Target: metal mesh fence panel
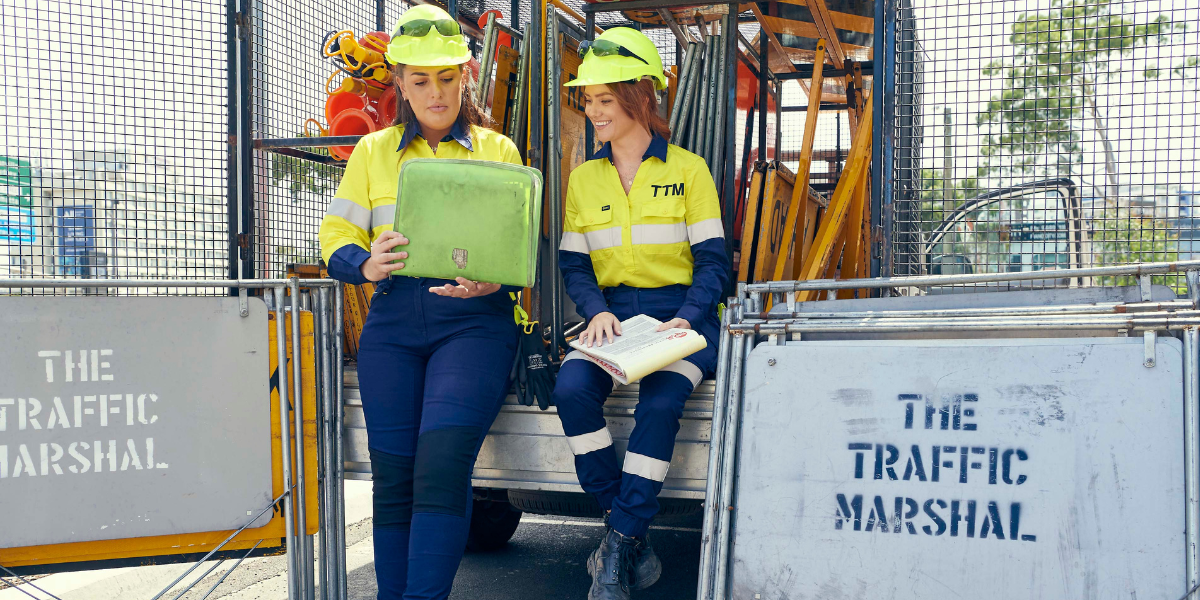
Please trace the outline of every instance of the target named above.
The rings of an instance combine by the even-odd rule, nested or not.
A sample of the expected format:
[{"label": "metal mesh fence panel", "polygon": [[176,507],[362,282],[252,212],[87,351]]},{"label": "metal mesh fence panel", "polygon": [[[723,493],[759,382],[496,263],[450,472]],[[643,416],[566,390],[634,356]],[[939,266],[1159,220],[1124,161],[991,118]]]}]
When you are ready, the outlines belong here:
[{"label": "metal mesh fence panel", "polygon": [[[5,133],[0,158],[0,277],[41,278],[222,278],[228,275],[229,255],[227,204],[227,14],[224,0],[180,0],[174,3],[7,0],[0,4],[0,61],[8,78],[8,88],[0,101],[0,115]],[[195,293],[191,290],[98,289],[88,293]]]},{"label": "metal mesh fence panel", "polygon": [[[1022,2],[950,0],[898,0],[895,17],[895,86],[886,123],[895,139],[892,250],[894,274],[1020,272],[1194,258],[1200,233],[1193,203],[1197,183],[1197,85],[1200,50],[1200,3],[1128,0],[1045,0]],[[1059,279],[1045,285],[1089,285],[1129,281]],[[1181,286],[1174,278],[1156,277],[1155,282]]]},{"label": "metal mesh fence panel", "polygon": [[[341,81],[333,64],[321,52],[327,35],[344,30],[352,31],[356,39],[377,29],[377,6],[375,0],[262,0],[254,4],[251,59],[253,138],[292,138],[320,134],[320,128],[330,126],[325,112],[327,79],[334,90]],[[288,263],[316,263],[319,258],[318,227],[342,175],[341,166],[256,149],[253,159],[253,221],[250,225],[255,277],[283,277]],[[328,158],[328,151],[321,149],[314,152]]]}]

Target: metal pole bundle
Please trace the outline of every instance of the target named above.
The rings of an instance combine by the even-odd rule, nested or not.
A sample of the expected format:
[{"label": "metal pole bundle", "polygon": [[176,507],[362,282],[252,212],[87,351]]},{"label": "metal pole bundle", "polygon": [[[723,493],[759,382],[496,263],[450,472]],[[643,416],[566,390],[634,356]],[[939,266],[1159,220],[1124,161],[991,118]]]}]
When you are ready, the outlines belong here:
[{"label": "metal pole bundle", "polygon": [[[526,91],[529,79],[530,49],[532,40],[522,40],[517,71],[516,91],[514,95],[513,105],[507,127],[507,136],[520,148],[524,148],[526,117],[528,95]],[[531,31],[528,22],[525,27],[525,31]]]},{"label": "metal pole bundle", "polygon": [[731,13],[721,17],[721,33],[705,35],[702,26],[701,41],[687,44],[686,54],[680,66],[675,102],[670,114],[669,125],[672,132],[670,142],[683,147],[702,157],[709,166],[715,182],[723,178],[728,115],[732,105],[727,99],[731,70],[731,42],[736,40],[735,20]]},{"label": "metal pole bundle", "polygon": [[683,95],[691,90],[692,67],[697,55],[697,44],[689,43],[686,50],[685,56],[678,73],[679,80],[676,92],[676,100],[672,108],[669,121],[669,126],[672,132],[671,143],[677,143],[678,135],[676,131],[678,127],[681,115],[686,112],[682,110],[688,101]]},{"label": "metal pole bundle", "polygon": [[482,107],[486,106],[488,94],[498,38],[498,34],[495,19],[495,13],[488,15],[483,43],[480,75],[477,84],[477,104]]},{"label": "metal pole bundle", "polygon": [[557,11],[549,5],[546,10],[547,43],[546,70],[546,109],[547,119],[545,160],[546,186],[546,200],[549,204],[550,236],[553,245],[548,253],[551,278],[551,348],[555,354],[566,346],[562,332],[564,323],[563,286],[559,273],[557,245],[562,235],[561,160],[562,156],[561,139],[561,86],[560,82],[561,66],[561,49],[559,43],[559,24]]}]

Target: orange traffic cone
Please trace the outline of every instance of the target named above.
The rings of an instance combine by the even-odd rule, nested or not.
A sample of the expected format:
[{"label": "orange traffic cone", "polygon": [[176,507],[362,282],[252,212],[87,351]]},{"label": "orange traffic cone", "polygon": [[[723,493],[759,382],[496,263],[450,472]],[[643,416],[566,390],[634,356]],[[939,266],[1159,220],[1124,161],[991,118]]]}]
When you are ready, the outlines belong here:
[{"label": "orange traffic cone", "polygon": [[382,94],[377,101],[377,111],[380,128],[386,128],[393,124],[397,114],[397,92],[395,86],[389,86]]},{"label": "orange traffic cone", "polygon": [[364,95],[357,94],[344,91],[339,91],[328,96],[325,106],[325,114],[326,120],[331,126],[341,112],[348,110],[356,109],[360,111],[367,108],[369,104],[369,99]]},{"label": "orange traffic cone", "polygon": [[[377,116],[374,109],[369,106],[363,109],[347,108],[338,113],[330,123],[329,134],[333,136],[354,136],[370,134],[377,130]],[[340,160],[348,160],[355,146],[335,146],[330,148],[331,155]]]}]

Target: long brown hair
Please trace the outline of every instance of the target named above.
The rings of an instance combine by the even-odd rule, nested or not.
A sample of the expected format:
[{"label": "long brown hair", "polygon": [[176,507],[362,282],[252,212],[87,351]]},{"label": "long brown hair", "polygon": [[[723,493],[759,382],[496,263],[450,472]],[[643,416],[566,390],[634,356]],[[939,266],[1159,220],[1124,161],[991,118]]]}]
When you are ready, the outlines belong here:
[{"label": "long brown hair", "polygon": [[[458,67],[461,74],[461,105],[457,121],[461,128],[470,136],[471,126],[490,127],[494,125],[493,119],[475,101],[475,93],[476,87],[470,71],[460,64]],[[399,64],[394,67],[395,79],[393,83],[396,88],[396,115],[392,126],[405,125],[416,122],[415,114],[409,103],[403,96],[399,88],[399,80],[403,77],[405,65]]]},{"label": "long brown hair", "polygon": [[645,127],[653,134],[657,134],[669,140],[670,136],[669,122],[658,113],[658,103],[653,81],[647,78],[634,82],[620,82],[608,84],[609,89],[613,94],[621,108],[634,120]]}]

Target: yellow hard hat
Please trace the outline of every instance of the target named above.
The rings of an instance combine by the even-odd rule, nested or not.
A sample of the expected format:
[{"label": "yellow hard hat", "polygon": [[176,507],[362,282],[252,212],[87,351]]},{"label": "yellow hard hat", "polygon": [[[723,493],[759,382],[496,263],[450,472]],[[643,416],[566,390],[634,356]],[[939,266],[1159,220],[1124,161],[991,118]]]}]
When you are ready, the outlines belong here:
[{"label": "yellow hard hat", "polygon": [[652,77],[658,90],[666,89],[668,85],[661,58],[654,43],[640,31],[624,27],[614,27],[605,31],[594,41],[581,43],[579,52],[583,60],[579,67],[577,79],[567,82],[565,86],[581,86],[640,80],[644,76]]},{"label": "yellow hard hat", "polygon": [[422,66],[446,66],[464,64],[472,59],[471,52],[461,33],[458,23],[445,11],[433,5],[418,5],[407,10],[397,21],[391,33],[391,40],[387,47],[386,58],[392,64],[398,64]]}]

